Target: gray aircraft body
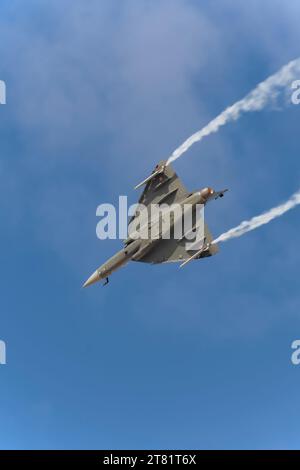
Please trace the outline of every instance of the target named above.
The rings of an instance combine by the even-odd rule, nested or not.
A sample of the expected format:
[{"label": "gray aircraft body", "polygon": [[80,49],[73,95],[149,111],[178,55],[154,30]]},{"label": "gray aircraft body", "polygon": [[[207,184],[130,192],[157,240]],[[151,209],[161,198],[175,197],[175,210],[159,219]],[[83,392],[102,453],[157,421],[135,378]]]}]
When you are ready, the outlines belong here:
[{"label": "gray aircraft body", "polygon": [[[205,222],[203,243],[201,247],[198,251],[188,251],[185,234],[180,238],[171,237],[165,238],[163,230],[159,227],[155,237],[135,238],[132,233],[124,242],[124,247],[95,271],[87,280],[82,287],[88,286],[103,279],[107,285],[109,276],[115,271],[131,260],[140,262],[151,263],[180,262],[184,265],[192,260],[212,256],[218,252],[218,246],[210,243],[214,240]],[[166,204],[171,208],[174,204],[182,206],[188,206],[194,209],[200,204],[204,205],[211,200],[223,197],[227,189],[217,192],[210,188],[205,188],[199,191],[191,192],[187,191],[170,165],[166,165],[166,161],[162,161],[155,168],[151,175],[139,184],[136,189],[143,185],[146,185],[139,199],[139,204],[145,208],[149,217],[148,230],[158,221],[151,220],[150,206],[155,205],[159,207]],[[171,228],[175,226],[176,222],[173,212],[170,214]],[[132,218],[130,223],[134,222],[138,214],[138,209],[136,213]]]}]

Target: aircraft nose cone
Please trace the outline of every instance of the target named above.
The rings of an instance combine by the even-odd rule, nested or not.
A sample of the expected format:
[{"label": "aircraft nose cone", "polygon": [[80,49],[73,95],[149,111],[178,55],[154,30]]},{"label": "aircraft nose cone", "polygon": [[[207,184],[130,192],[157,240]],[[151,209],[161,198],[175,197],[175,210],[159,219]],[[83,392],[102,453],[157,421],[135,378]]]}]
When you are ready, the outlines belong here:
[{"label": "aircraft nose cone", "polygon": [[99,279],[100,281],[100,277],[98,271],[96,270],[87,280],[83,285],[83,287],[86,287],[98,281]]}]

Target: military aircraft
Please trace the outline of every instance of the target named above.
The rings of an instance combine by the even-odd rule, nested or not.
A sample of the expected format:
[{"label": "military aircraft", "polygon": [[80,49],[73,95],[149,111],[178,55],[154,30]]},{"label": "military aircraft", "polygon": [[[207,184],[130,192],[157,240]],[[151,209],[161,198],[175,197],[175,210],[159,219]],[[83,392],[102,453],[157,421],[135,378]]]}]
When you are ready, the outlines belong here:
[{"label": "military aircraft", "polygon": [[[218,252],[218,246],[211,243],[213,239],[205,222],[204,227],[204,239],[201,247],[197,252],[187,250],[185,235],[179,239],[171,238],[164,238],[162,231],[158,232],[158,236],[154,238],[136,238],[130,235],[124,242],[124,247],[117,253],[109,259],[92,274],[83,285],[84,288],[100,280],[105,280],[104,285],[108,284],[108,279],[111,274],[131,260],[139,262],[151,263],[182,262],[181,266],[183,266],[192,260],[212,256]],[[156,205],[167,204],[170,206],[177,204],[183,205],[188,204],[194,208],[200,204],[204,205],[211,200],[217,199],[223,196],[227,189],[217,192],[208,187],[196,192],[188,192],[185,188],[170,164],[168,166],[165,161],[161,161],[156,166],[151,175],[135,187],[136,189],[144,185],[146,186],[139,199],[139,203],[148,211],[151,205]],[[151,216],[149,212],[150,221],[148,224],[150,229],[152,223]],[[137,212],[132,218],[130,223],[134,221],[137,216]],[[176,223],[173,217],[173,225]]]}]

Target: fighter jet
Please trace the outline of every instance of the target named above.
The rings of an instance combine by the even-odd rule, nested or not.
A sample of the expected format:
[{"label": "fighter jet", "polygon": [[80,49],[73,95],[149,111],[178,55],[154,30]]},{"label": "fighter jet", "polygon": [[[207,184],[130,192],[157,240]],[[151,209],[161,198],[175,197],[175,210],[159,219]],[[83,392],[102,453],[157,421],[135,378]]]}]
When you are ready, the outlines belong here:
[{"label": "fighter jet", "polygon": [[[87,280],[83,285],[84,288],[103,279],[107,285],[110,275],[129,261],[133,261],[156,264],[170,262],[181,262],[181,266],[183,266],[192,260],[207,257],[214,255],[218,252],[218,245],[210,243],[214,240],[205,222],[203,243],[200,249],[191,251],[187,247],[186,233],[179,239],[173,237],[165,238],[162,230],[158,229],[155,237],[137,238],[131,234],[124,242],[123,248],[96,270]],[[144,185],[146,185],[139,199],[139,204],[145,208],[149,217],[148,230],[158,221],[151,220],[150,208],[152,204],[159,206],[168,204],[171,208],[173,204],[188,205],[193,208],[201,204],[205,205],[208,202],[223,197],[227,189],[217,192],[209,187],[193,192],[188,192],[185,188],[170,164],[166,165],[166,161],[161,161],[155,168],[150,176],[135,187],[136,189]],[[141,215],[138,209],[130,221],[129,225],[135,222],[137,217]],[[176,221],[173,215],[171,222],[174,228]],[[142,223],[139,221],[138,226]]]}]

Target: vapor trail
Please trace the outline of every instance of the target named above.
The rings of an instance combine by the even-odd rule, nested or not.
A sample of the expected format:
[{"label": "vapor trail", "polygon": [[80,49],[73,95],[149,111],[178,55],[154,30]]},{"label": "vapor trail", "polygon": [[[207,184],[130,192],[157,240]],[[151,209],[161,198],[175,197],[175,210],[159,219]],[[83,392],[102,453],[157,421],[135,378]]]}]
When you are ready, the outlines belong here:
[{"label": "vapor trail", "polygon": [[291,82],[297,78],[299,78],[300,70],[300,58],[299,58],[290,62],[279,70],[279,71],[262,82],[253,90],[241,100],[226,109],[202,129],[191,136],[171,154],[167,162],[169,164],[180,157],[184,153],[195,143],[200,141],[205,137],[213,133],[217,132],[219,128],[228,122],[236,120],[244,113],[249,112],[258,111],[270,104],[274,103],[281,91]]},{"label": "vapor trail", "polygon": [[244,221],[236,227],[229,230],[221,235],[211,243],[215,244],[220,242],[224,242],[230,239],[242,236],[246,233],[268,223],[272,220],[283,215],[283,214],[292,209],[296,206],[300,204],[300,190],[299,190],[291,196],[287,201],[276,207],[258,216],[254,217],[248,221]]}]

